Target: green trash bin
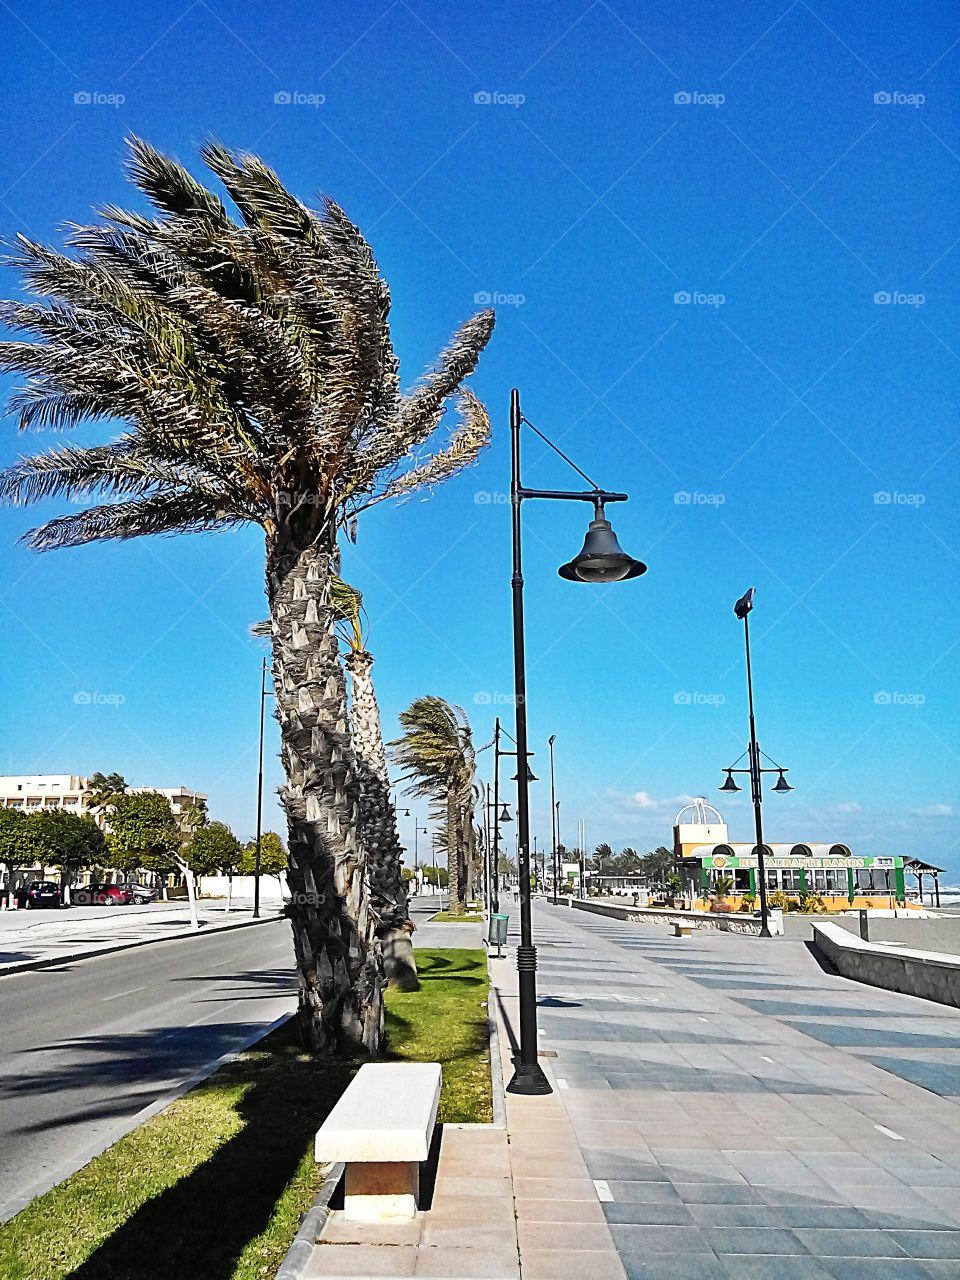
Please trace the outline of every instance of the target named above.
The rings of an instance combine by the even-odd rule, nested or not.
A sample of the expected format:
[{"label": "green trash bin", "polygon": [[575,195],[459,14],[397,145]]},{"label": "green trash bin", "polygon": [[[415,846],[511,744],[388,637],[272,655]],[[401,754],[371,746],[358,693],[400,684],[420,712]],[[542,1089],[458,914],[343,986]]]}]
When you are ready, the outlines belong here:
[{"label": "green trash bin", "polygon": [[488,941],[491,946],[496,944],[498,951],[498,958],[501,958],[501,947],[506,944],[509,916],[505,914],[496,914],[492,913],[490,917]]}]

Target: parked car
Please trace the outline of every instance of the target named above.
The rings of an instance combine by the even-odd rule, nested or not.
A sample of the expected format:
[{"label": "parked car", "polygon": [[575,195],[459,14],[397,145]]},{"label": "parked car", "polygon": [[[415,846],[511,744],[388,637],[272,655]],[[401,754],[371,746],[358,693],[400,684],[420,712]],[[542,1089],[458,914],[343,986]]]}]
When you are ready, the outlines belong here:
[{"label": "parked car", "polygon": [[94,883],[90,885],[71,887],[71,900],[74,905],[127,905],[134,899],[129,887],[125,885]]},{"label": "parked car", "polygon": [[34,881],[19,887],[15,894],[19,908],[61,907],[63,901],[62,894],[59,886],[53,882],[46,882]]},{"label": "parked car", "polygon": [[139,884],[129,882],[116,886],[130,892],[132,904],[140,905],[146,904],[155,900],[159,895],[158,889]]}]

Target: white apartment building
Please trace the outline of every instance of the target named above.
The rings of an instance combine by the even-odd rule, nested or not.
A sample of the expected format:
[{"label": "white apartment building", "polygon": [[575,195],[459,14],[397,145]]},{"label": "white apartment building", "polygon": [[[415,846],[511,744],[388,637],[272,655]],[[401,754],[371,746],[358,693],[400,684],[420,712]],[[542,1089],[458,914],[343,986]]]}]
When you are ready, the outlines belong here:
[{"label": "white apartment building", "polygon": [[[48,775],[14,775],[0,776],[0,807],[20,809],[28,813],[59,808],[78,815],[89,814],[102,826],[106,825],[103,815],[92,807],[93,799],[86,776],[52,774]],[[130,793],[158,792],[168,799],[175,820],[179,820],[184,811],[194,804],[207,801],[207,795],[182,786],[172,787],[128,787]],[[12,878],[13,887],[36,878],[57,879],[60,872],[37,865],[17,869]],[[0,894],[7,891],[8,873],[4,870],[0,872]]]},{"label": "white apartment building", "polygon": [[[0,776],[0,806],[34,812],[46,808],[61,808],[76,814],[90,813],[93,801],[87,778],[79,775],[16,775]],[[168,798],[175,820],[190,806],[208,800],[206,795],[183,786],[173,787],[128,787],[130,793],[158,792]],[[93,816],[100,818],[94,811]]]}]

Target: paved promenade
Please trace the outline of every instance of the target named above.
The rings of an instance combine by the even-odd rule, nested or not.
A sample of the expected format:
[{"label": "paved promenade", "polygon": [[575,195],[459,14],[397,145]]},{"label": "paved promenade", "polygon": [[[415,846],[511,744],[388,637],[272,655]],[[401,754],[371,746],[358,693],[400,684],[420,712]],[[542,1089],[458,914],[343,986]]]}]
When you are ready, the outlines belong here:
[{"label": "paved promenade", "polygon": [[[708,933],[676,940],[665,931],[541,905],[535,913],[541,963],[540,1018],[543,1058],[580,1146],[579,1156],[565,1155],[562,1176],[549,1153],[540,1162],[556,1175],[540,1189],[558,1200],[600,1202],[613,1247],[627,1276],[684,1280],[777,1276],[781,1280],[909,1280],[960,1275],[960,1011],[856,984],[823,972],[803,942]],[[555,1234],[557,1245],[574,1251],[589,1246],[583,1230],[566,1225]],[[605,1237],[591,1228],[600,1254],[607,1255]],[[580,1274],[599,1277],[595,1267],[583,1265]]]},{"label": "paved promenade", "polygon": [[[406,1227],[357,1228],[333,1214],[305,1274],[313,1278],[347,1275],[476,1277],[504,1280],[957,1280],[960,1268],[960,1011],[846,981],[823,971],[803,941],[708,933],[675,940],[664,927],[634,925],[540,903],[534,909],[540,968],[540,1058],[556,1089],[550,1098],[506,1098],[506,1128],[445,1130],[432,1208]],[[513,947],[505,959],[492,962],[505,1079],[518,1018]],[[510,941],[517,942],[517,911],[510,906]]]}]

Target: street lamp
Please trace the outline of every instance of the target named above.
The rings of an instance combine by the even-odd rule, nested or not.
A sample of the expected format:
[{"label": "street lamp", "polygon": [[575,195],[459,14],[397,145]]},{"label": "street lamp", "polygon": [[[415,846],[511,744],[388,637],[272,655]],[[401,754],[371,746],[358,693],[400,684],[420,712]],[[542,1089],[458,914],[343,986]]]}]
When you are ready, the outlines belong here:
[{"label": "street lamp", "polygon": [[[520,1054],[507,1091],[519,1094],[544,1094],[553,1092],[537,1059],[536,949],[533,944],[530,881],[529,797],[527,771],[523,766],[528,762],[521,527],[521,509],[524,499],[542,499],[590,502],[594,507],[594,519],[590,522],[581,552],[558,570],[567,581],[591,583],[615,582],[637,577],[646,571],[646,565],[623,553],[605,513],[605,504],[627,500],[627,494],[603,491],[521,413],[519,390],[511,390],[510,426],[511,436],[512,592],[516,755],[518,759],[517,804],[521,939],[517,952],[519,991]],[[589,491],[530,490],[521,484],[520,435],[524,423],[592,487]]]},{"label": "street lamp", "polygon": [[[765,858],[766,847],[763,840],[761,807],[762,803],[762,774],[779,773],[778,782],[771,790],[782,795],[794,788],[786,781],[787,769],[777,764],[759,748],[756,735],[748,615],[752,611],[755,588],[751,587],[734,605],[735,616],[744,623],[750,740],[748,748],[731,767],[725,769],[726,779],[720,790],[727,793],[737,792],[741,789],[734,780],[734,773],[749,774],[754,814],[761,917],[760,937],[770,937],[768,912]],[[746,767],[737,767],[745,755],[749,758]],[[764,767],[761,759],[767,759],[772,767]]]}]

